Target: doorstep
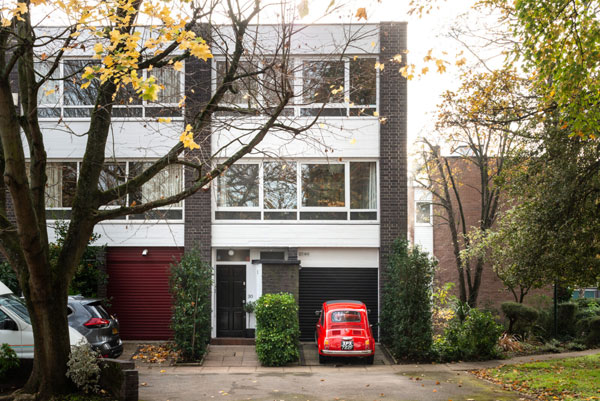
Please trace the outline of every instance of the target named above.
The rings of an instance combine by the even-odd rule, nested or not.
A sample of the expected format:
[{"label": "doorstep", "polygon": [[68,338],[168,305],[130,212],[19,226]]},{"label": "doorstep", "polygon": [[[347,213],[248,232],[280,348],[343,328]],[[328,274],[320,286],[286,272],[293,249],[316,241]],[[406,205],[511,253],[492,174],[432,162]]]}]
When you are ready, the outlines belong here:
[{"label": "doorstep", "polygon": [[210,343],[212,345],[255,345],[255,338],[233,337],[218,337],[216,338],[211,338]]}]

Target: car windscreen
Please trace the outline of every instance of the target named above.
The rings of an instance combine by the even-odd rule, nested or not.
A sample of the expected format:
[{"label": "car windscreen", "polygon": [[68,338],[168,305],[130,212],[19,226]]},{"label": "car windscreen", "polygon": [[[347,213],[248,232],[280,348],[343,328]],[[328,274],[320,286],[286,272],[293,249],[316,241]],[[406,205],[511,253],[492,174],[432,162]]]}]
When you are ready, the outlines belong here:
[{"label": "car windscreen", "polygon": [[358,322],[362,321],[361,320],[360,311],[341,310],[339,311],[335,311],[331,312],[330,318],[332,323]]},{"label": "car windscreen", "polygon": [[4,306],[4,307],[18,316],[24,321],[29,324],[31,324],[31,320],[26,307],[24,301],[14,295],[11,294],[9,295],[0,296],[0,305]]},{"label": "car windscreen", "polygon": [[84,305],[85,309],[94,317],[98,318],[109,319],[111,318],[110,314],[104,309],[100,302],[96,302]]}]

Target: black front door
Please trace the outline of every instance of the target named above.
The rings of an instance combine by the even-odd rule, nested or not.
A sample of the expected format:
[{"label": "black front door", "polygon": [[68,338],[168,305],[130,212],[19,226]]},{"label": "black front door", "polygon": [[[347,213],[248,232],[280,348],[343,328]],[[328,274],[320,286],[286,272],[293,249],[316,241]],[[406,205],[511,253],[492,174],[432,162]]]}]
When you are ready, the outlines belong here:
[{"label": "black front door", "polygon": [[217,265],[217,337],[244,337],[246,325],[245,318],[245,313],[243,309],[246,294],[245,287],[246,265]]}]

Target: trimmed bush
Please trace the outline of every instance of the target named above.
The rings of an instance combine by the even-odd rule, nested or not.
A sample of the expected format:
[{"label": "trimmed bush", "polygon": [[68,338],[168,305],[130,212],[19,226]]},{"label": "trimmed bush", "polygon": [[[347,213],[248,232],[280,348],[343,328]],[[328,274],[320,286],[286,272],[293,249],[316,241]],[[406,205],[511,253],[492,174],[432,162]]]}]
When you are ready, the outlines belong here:
[{"label": "trimmed bush", "polygon": [[432,282],[436,264],[427,253],[422,251],[417,247],[412,248],[405,239],[397,239],[393,245],[388,264],[386,284],[382,299],[382,309],[380,318],[381,340],[390,350],[397,359],[415,359],[420,360],[430,358],[433,340],[432,317]]},{"label": "trimmed bush", "polygon": [[434,343],[434,349],[440,360],[444,361],[467,360],[484,360],[496,358],[499,355],[498,340],[503,330],[502,326],[496,323],[491,313],[474,308],[467,311],[463,304],[460,309],[466,314],[463,321],[457,316],[451,320],[443,335],[437,338]]},{"label": "trimmed bush", "polygon": [[256,331],[256,350],[260,363],[266,366],[282,366],[299,359],[299,337],[300,333],[298,315],[298,307],[292,294],[286,293],[278,294],[265,294],[258,299],[255,306],[255,312],[257,328]]},{"label": "trimmed bush", "polygon": [[538,318],[539,314],[536,309],[516,302],[503,302],[501,306],[502,311],[509,320],[509,325],[508,332],[511,334],[519,334],[525,337],[530,332],[533,325]]},{"label": "trimmed bush", "polygon": [[190,251],[186,251],[179,262],[171,265],[170,290],[173,296],[173,314],[171,324],[174,334],[175,347],[180,353],[181,360],[190,361],[198,361],[204,354],[211,335],[211,302],[212,268],[202,260],[199,250],[195,249]]},{"label": "trimmed bush", "polygon": [[593,316],[581,320],[577,322],[577,335],[588,347],[592,347],[600,345],[600,316]]}]

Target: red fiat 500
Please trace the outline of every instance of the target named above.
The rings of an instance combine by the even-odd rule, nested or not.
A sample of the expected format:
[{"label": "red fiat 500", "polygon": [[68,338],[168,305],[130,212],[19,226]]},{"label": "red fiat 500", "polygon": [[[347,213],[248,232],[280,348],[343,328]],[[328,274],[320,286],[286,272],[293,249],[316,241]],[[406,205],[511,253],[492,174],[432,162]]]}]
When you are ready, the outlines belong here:
[{"label": "red fiat 500", "polygon": [[320,316],[316,326],[315,338],[319,354],[319,362],[324,363],[329,356],[341,357],[364,357],[368,365],[373,363],[375,351],[375,344],[371,328],[368,321],[366,305],[360,301],[344,300],[336,300],[323,303],[322,310],[314,312]]}]

